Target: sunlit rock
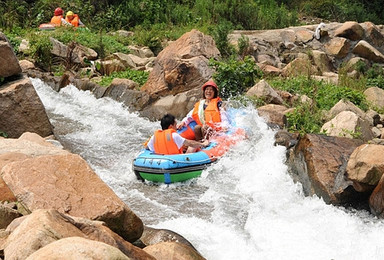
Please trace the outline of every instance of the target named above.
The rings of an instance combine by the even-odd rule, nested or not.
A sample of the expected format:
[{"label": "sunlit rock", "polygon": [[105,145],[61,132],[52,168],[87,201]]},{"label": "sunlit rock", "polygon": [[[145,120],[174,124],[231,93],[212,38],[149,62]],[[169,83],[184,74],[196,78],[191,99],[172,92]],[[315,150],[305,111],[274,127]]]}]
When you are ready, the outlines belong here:
[{"label": "sunlit rock", "polygon": [[356,148],[351,155],[348,162],[347,169],[347,177],[354,182],[354,186],[357,191],[361,192],[368,191],[372,191],[373,189],[378,183],[382,176],[384,172],[384,156],[377,156],[380,155],[384,155],[384,146],[380,145],[370,144],[365,144]]},{"label": "sunlit rock", "polygon": [[148,80],[141,89],[151,95],[164,96],[171,94],[175,94],[195,88],[200,88],[205,82],[211,78],[213,71],[208,65],[209,58],[217,58],[220,54],[212,37],[204,34],[196,30],[192,30],[170,44],[160,52],[156,59],[153,69],[149,76]]},{"label": "sunlit rock", "polygon": [[155,244],[144,248],[144,251],[155,257],[157,259],[163,259],[184,260],[204,260],[205,258],[200,255],[197,251],[190,247],[184,244],[175,242],[161,242],[156,244]]},{"label": "sunlit rock", "polygon": [[370,122],[361,118],[353,112],[349,111],[343,111],[338,114],[332,119],[324,124],[321,129],[321,133],[322,132],[330,136],[335,136],[360,139],[365,141],[372,140],[373,136],[370,126]]},{"label": "sunlit rock", "polygon": [[19,74],[22,71],[17,58],[6,36],[1,32],[0,33],[0,77],[7,77]]},{"label": "sunlit rock", "polygon": [[367,101],[371,102],[373,106],[380,108],[384,108],[384,90],[380,88],[376,87],[370,87],[364,91],[364,95],[366,96]]},{"label": "sunlit rock", "polygon": [[352,204],[360,201],[366,199],[365,195],[361,194],[354,190],[352,185],[352,181],[346,179],[345,175],[345,171],[350,155],[354,149],[363,143],[361,140],[338,137],[330,137],[322,135],[311,134],[307,134],[299,139],[298,143],[292,151],[289,156],[288,164],[294,180],[300,182],[303,186],[304,194],[309,196],[316,195],[320,197],[327,203],[337,205],[348,203]]},{"label": "sunlit rock", "polygon": [[114,247],[101,242],[99,242],[79,237],[67,237],[69,238],[64,238],[57,241],[53,242],[37,251],[29,256],[26,260],[54,259],[95,259],[93,260],[102,259],[127,260],[133,259],[125,255],[118,249]]},{"label": "sunlit rock", "polygon": [[16,138],[20,136],[25,132],[34,132],[44,137],[53,134],[53,128],[49,120],[44,107],[31,82],[27,77],[23,78],[9,83],[7,83],[0,87],[0,130],[8,134],[9,137]]},{"label": "sunlit rock", "polygon": [[343,24],[338,28],[336,30],[334,34],[335,36],[342,37],[349,39],[353,41],[360,40],[363,38],[364,34],[364,30],[360,24],[356,22],[352,21],[348,21]]},{"label": "sunlit rock", "polygon": [[246,96],[252,97],[254,96],[263,100],[267,103],[277,104],[279,105],[283,104],[283,100],[277,93],[265,80],[261,80],[246,92]]},{"label": "sunlit rock", "polygon": [[352,51],[355,54],[359,56],[367,59],[374,62],[379,63],[384,63],[384,55],[378,50],[367,42],[363,40],[360,40],[355,46]]},{"label": "sunlit rock", "polygon": [[55,209],[60,212],[75,216],[104,221],[108,227],[129,241],[133,241],[140,237],[142,232],[143,226],[142,222],[117,196],[96,174],[80,156],[72,154],[64,155],[45,155],[14,162],[6,164],[2,169],[1,173],[4,181],[21,203],[32,212],[38,209]]}]

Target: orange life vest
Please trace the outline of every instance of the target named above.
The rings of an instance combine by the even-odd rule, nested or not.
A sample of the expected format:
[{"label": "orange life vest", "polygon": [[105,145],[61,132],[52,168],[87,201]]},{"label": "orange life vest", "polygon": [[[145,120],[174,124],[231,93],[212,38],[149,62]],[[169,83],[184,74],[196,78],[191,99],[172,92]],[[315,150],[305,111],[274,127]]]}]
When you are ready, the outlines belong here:
[{"label": "orange life vest", "polygon": [[79,25],[79,16],[76,14],[72,15],[74,16],[72,20],[69,20],[67,16],[65,20],[69,23],[73,25],[74,27],[78,27]]},{"label": "orange life vest", "polygon": [[179,149],[174,141],[171,134],[177,132],[173,129],[168,129],[166,130],[159,130],[155,131],[154,136],[154,147],[155,153],[162,154],[179,154],[183,153],[182,147]]},{"label": "orange life vest", "polygon": [[54,16],[51,18],[51,22],[49,22],[55,26],[61,26],[61,19],[64,17],[62,16]]},{"label": "orange life vest", "polygon": [[199,115],[199,111],[200,103],[206,101],[202,100],[200,101],[195,104],[194,109],[192,113],[192,116],[197,123],[197,124],[202,125],[203,125],[202,121],[203,121],[208,125],[213,128],[218,130],[219,128],[216,124],[221,122],[221,118],[220,111],[218,107],[218,102],[222,100],[219,97],[211,99],[208,105],[205,109],[204,112],[204,120],[201,120],[200,116]]}]

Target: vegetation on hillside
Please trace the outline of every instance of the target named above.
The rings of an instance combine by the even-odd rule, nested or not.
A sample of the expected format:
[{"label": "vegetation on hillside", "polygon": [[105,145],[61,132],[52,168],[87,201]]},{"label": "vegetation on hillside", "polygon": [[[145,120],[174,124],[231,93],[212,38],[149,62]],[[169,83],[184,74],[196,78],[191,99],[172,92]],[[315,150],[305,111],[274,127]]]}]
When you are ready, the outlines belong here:
[{"label": "vegetation on hillside", "polygon": [[[127,45],[134,44],[150,47],[155,54],[161,51],[163,42],[176,39],[186,32],[194,28],[212,36],[224,59],[217,61],[211,59],[210,64],[215,70],[214,78],[218,83],[222,98],[229,98],[241,96],[261,78],[262,74],[248,53],[249,43],[246,38],[240,38],[237,50],[228,44],[227,34],[236,29],[248,30],[281,28],[298,25],[302,17],[311,16],[327,21],[343,22],[349,20],[360,22],[371,21],[376,24],[384,24],[384,6],[381,0],[212,0],[125,0],[121,1],[115,0],[35,0],[0,0],[0,30],[5,32],[18,55],[28,55],[36,60],[38,65],[59,75],[68,68],[62,60],[52,59],[50,52],[52,45],[48,37],[52,37],[66,44],[78,43],[93,49],[103,58],[114,52],[129,53]],[[328,110],[341,99],[349,100],[364,110],[369,107],[362,93],[368,86],[377,86],[384,89],[384,71],[380,66],[367,67],[363,64],[357,64],[355,69],[359,72],[359,80],[351,80],[341,66],[339,73],[339,81],[337,85],[312,80],[310,76],[284,79],[278,78],[270,79],[269,83],[275,88],[300,95],[306,95],[312,99],[313,103],[297,104],[286,104],[295,106],[296,110],[287,116],[290,130],[302,133],[319,133],[323,120],[323,110]],[[54,9],[59,6],[66,11],[71,10],[78,14],[88,29],[59,28],[54,31],[44,32],[37,29],[39,24],[49,22]],[[147,79],[148,73],[128,70],[103,77],[98,83],[107,87],[115,77],[129,78],[143,85]],[[29,54],[18,53],[17,49],[23,37],[30,41]],[[111,33],[121,29],[135,32],[132,37],[124,37]],[[251,100],[256,106],[263,105],[263,100]],[[5,135],[0,130],[0,137]]]}]

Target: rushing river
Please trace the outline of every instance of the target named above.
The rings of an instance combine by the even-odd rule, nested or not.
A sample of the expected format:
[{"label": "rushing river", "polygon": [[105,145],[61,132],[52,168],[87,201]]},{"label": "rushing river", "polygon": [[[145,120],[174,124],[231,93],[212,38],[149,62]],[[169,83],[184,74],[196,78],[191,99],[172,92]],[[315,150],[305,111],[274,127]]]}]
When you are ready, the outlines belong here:
[{"label": "rushing river", "polygon": [[185,183],[153,185],[137,181],[132,169],[132,161],[142,147],[142,143],[160,126],[158,122],[152,122],[134,113],[130,113],[122,104],[107,98],[97,99],[88,91],[81,91],[70,85],[63,89],[58,93],[38,79],[31,79],[46,109],[58,139],[66,149],[82,156],[96,172],[115,192],[148,226],[173,230],[188,239],[207,260],[300,259],[339,260],[384,259],[384,221],[371,217],[366,211],[354,212],[328,205],[318,198],[304,196],[300,185],[294,183],[287,172],[284,147],[274,145],[274,133],[258,115],[256,110],[250,107],[244,108],[244,113],[236,119],[236,124],[248,130],[249,139],[238,144],[233,150],[203,172],[201,177]]}]

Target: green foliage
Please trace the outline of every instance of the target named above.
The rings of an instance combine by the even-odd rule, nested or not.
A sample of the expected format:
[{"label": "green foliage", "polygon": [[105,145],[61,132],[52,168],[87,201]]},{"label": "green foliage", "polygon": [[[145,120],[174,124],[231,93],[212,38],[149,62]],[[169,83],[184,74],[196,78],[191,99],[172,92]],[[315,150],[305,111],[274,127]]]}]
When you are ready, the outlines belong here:
[{"label": "green foliage", "polygon": [[144,71],[128,70],[125,71],[117,72],[110,73],[112,74],[108,76],[104,76],[100,82],[98,82],[99,85],[104,86],[109,86],[114,78],[123,78],[130,79],[136,82],[141,86],[147,81],[149,73]]},{"label": "green foliage", "polygon": [[228,38],[228,34],[232,31],[232,27],[233,28],[231,23],[227,21],[221,21],[217,26],[211,27],[209,29],[210,33],[214,39],[217,47],[223,57],[228,57],[235,53],[235,52],[234,48],[230,45],[229,46]]},{"label": "green foliage", "polygon": [[238,53],[242,58],[246,56],[251,54],[249,38],[247,36],[241,35],[241,36],[238,41]]},{"label": "green foliage", "polygon": [[219,88],[220,96],[225,99],[239,95],[244,93],[247,89],[255,84],[256,80],[262,76],[262,72],[251,58],[247,56],[244,60],[237,60],[232,57],[226,61],[216,61],[211,58],[209,65],[213,67],[215,70],[213,77],[217,83]]},{"label": "green foliage", "polygon": [[362,91],[343,86],[335,85],[321,81],[316,81],[303,76],[301,77],[281,80],[279,79],[271,80],[269,83],[275,88],[299,95],[306,95],[312,99],[312,103],[297,104],[296,109],[287,115],[288,126],[289,130],[304,133],[319,133],[320,130],[323,123],[321,114],[323,110],[330,110],[335,104],[341,100],[348,100],[364,110],[368,110],[368,104]]},{"label": "green foliage", "polygon": [[52,44],[49,38],[50,35],[46,32],[42,31],[40,32],[32,33],[28,35],[30,47],[29,51],[29,55],[34,58],[37,64],[42,67],[48,70],[50,70],[52,64],[51,53],[52,48]]},{"label": "green foliage", "polygon": [[373,78],[367,79],[367,86],[371,87],[375,86],[376,87],[380,87],[378,88],[384,89],[384,76],[381,75],[376,78]]},{"label": "green foliage", "polygon": [[316,108],[308,103],[304,103],[297,106],[293,112],[287,113],[287,120],[288,130],[293,132],[297,132],[301,134],[310,133],[320,133],[322,123],[321,118],[321,111]]},{"label": "green foliage", "polygon": [[3,137],[7,138],[8,136],[8,134],[7,133],[0,130],[0,136]]},{"label": "green foliage", "polygon": [[373,64],[371,68],[369,68],[366,72],[366,77],[370,79],[372,79],[377,78],[381,76],[382,77],[384,76],[384,72],[383,67],[382,68],[379,64],[375,63],[376,64]]},{"label": "green foliage", "polygon": [[371,5],[368,1],[360,0],[310,0],[304,0],[302,1],[298,1],[299,10],[309,15],[317,17],[332,21],[344,22],[347,21],[359,21],[357,22],[371,21],[375,23],[381,23],[383,18],[382,10],[383,11],[382,2],[380,5],[379,1],[372,1],[377,3]]}]

